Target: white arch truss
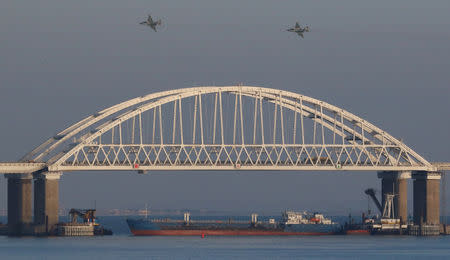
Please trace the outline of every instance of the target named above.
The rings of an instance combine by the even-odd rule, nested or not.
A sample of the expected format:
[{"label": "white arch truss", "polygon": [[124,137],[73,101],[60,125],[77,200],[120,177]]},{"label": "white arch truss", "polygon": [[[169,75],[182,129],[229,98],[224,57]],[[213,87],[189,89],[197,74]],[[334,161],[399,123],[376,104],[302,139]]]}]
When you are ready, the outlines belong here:
[{"label": "white arch truss", "polygon": [[150,170],[337,170],[434,170],[433,166],[426,160],[399,140],[367,121],[343,109],[313,98],[282,90],[248,86],[222,86],[218,87],[198,87],[173,90],[151,94],[126,101],[89,116],[57,134],[23,157],[21,162],[44,162],[50,171],[101,170],[138,170],[143,172]]}]

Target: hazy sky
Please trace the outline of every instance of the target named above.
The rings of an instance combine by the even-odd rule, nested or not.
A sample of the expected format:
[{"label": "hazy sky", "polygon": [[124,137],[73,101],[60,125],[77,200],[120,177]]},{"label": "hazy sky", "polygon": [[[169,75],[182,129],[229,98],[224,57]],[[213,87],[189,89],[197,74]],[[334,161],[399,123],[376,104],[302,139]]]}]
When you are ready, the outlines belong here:
[{"label": "hazy sky", "polygon": [[[177,1],[33,1],[3,0],[0,11],[0,161],[14,161],[57,132],[88,115],[127,99],[162,90],[200,85],[227,85],[240,83],[288,90],[320,99],[345,109],[373,123],[403,141],[430,161],[450,161],[450,101],[450,1],[270,1],[266,0],[236,1],[181,0]],[[357,212],[367,207],[367,200],[362,191],[368,187],[380,188],[375,172],[320,173],[292,172],[285,173],[187,172],[157,173],[145,176],[127,172],[102,173],[72,172],[63,175],[60,185],[60,206],[65,207],[91,207],[95,199],[98,208],[138,208],[147,203],[154,208],[222,209],[246,213],[251,211],[277,212],[287,208],[321,209],[331,213]],[[303,39],[284,30],[297,21],[311,25],[312,30]],[[157,33],[139,24],[149,13],[163,20],[163,29]],[[6,179],[0,177],[0,209],[6,208]]]}]

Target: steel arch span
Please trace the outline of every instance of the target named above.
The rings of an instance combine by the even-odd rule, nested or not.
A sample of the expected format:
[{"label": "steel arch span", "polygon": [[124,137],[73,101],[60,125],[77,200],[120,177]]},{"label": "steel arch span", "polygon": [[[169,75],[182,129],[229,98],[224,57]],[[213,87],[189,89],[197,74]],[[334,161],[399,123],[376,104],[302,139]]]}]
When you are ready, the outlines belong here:
[{"label": "steel arch span", "polygon": [[50,171],[105,170],[138,170],[142,172],[151,170],[343,170],[400,171],[404,170],[425,171],[435,169],[430,163],[399,140],[367,121],[345,110],[311,97],[276,89],[247,86],[216,86],[178,89],[146,95],[123,102],[98,112],[81,120],[48,140],[23,157],[20,162],[41,162]]}]

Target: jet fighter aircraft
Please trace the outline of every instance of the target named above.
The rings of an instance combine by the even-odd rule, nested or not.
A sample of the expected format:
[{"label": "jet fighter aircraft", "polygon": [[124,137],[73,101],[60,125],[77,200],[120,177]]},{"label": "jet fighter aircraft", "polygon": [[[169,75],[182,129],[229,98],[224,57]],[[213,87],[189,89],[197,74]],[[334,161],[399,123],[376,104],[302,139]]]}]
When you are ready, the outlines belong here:
[{"label": "jet fighter aircraft", "polygon": [[153,20],[151,16],[152,15],[148,15],[148,19],[147,20],[140,23],[141,24],[150,26],[155,32],[157,31],[156,29],[156,25],[157,26],[162,24],[161,19],[157,20],[158,21],[153,21]]},{"label": "jet fighter aircraft", "polygon": [[303,33],[306,32],[310,32],[310,27],[307,25],[303,27],[304,26],[300,26],[298,22],[296,22],[295,27],[287,29],[287,31],[291,32],[295,32],[296,33],[303,38],[304,38],[304,37]]}]

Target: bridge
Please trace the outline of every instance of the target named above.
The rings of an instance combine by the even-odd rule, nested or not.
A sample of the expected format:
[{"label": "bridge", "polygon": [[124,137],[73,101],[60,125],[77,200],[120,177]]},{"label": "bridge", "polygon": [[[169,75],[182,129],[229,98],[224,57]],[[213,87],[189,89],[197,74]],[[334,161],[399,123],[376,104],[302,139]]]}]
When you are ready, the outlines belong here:
[{"label": "bridge", "polygon": [[[196,87],[165,91],[135,98],[118,104],[88,116],[52,137],[15,162],[0,163],[0,172],[8,178],[8,221],[10,234],[48,233],[58,221],[58,182],[62,173],[72,171],[135,171],[142,174],[152,171],[175,170],[233,170],[346,171],[376,171],[382,182],[382,194],[396,193],[395,214],[403,221],[407,221],[406,195],[408,178],[414,178],[414,219],[416,223],[439,224],[439,185],[442,171],[449,169],[449,163],[431,163],[393,136],[367,121],[341,108],[310,97],[282,90],[248,86],[216,86],[212,87]],[[34,182],[34,221],[31,212],[31,191]]]}]

